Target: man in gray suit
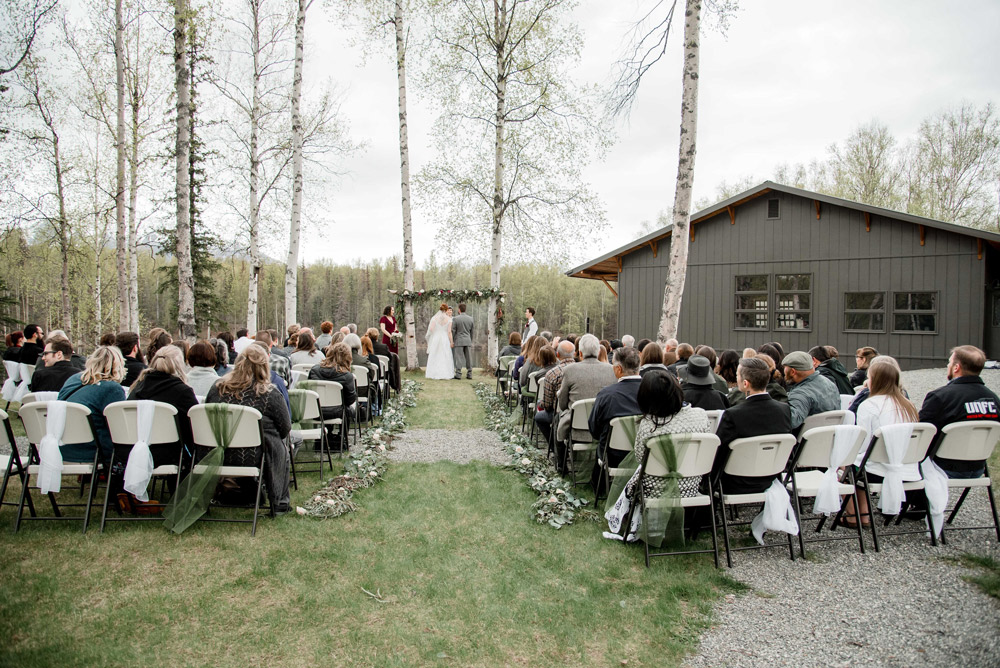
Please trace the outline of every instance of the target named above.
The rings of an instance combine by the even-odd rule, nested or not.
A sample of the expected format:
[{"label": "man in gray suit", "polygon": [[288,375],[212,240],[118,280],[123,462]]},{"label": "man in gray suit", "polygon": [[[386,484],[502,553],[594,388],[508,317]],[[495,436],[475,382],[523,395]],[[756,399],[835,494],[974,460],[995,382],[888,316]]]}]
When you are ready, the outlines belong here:
[{"label": "man in gray suit", "polygon": [[467,379],[472,379],[471,351],[474,322],[473,318],[466,314],[466,304],[460,303],[458,307],[460,314],[454,317],[452,323],[454,364],[455,368],[455,379],[461,379],[462,357],[464,352],[464,360],[467,371]]},{"label": "man in gray suit", "polygon": [[570,416],[572,404],[578,400],[595,398],[600,390],[609,385],[615,384],[617,380],[612,364],[599,361],[598,357],[601,347],[598,339],[593,334],[584,334],[579,341],[579,349],[580,361],[566,366],[562,373],[562,383],[557,394],[557,405],[559,418],[556,443],[557,464],[561,470],[565,470],[566,444],[573,438],[580,439],[589,438],[584,430],[570,430]]}]

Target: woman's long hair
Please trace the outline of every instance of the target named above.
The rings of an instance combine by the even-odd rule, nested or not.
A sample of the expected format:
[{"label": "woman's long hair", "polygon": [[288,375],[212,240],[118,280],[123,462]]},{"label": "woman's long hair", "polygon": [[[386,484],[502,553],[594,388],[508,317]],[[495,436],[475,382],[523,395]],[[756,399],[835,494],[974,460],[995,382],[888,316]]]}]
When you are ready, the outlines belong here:
[{"label": "woman's long hair", "polygon": [[674,416],[681,410],[685,398],[678,382],[669,371],[654,368],[643,377],[637,392],[637,404],[644,417],[650,419],[655,427],[659,427],[670,422]]},{"label": "woman's long hair", "polygon": [[100,346],[86,359],[85,368],[81,376],[82,385],[96,384],[105,380],[109,380],[120,383],[125,378],[126,372],[124,358],[117,347],[107,346]]},{"label": "woman's long hair", "polygon": [[888,396],[897,408],[897,412],[905,416],[908,421],[913,422],[918,421],[918,413],[914,406],[904,395],[900,382],[900,372],[896,364],[876,357],[869,367],[867,378],[871,397],[878,396]]},{"label": "woman's long hair", "polygon": [[263,395],[271,389],[269,366],[267,354],[262,347],[252,343],[237,358],[234,365],[233,371],[216,382],[215,386],[221,395],[230,395],[240,399],[246,391],[252,388],[257,395]]},{"label": "woman's long hair", "polygon": [[320,362],[320,366],[326,368],[334,368],[339,371],[344,372],[350,372],[352,369],[352,357],[350,348],[344,343],[338,342],[327,347],[326,357]]},{"label": "woman's long hair", "polygon": [[540,367],[537,360],[537,353],[540,348],[547,344],[547,341],[543,338],[539,336],[533,336],[522,351],[525,361]]},{"label": "woman's long hair", "polygon": [[307,332],[303,332],[299,331],[295,352],[312,352],[316,350],[314,345],[315,339]]},{"label": "woman's long hair", "polygon": [[149,340],[149,344],[146,351],[145,357],[150,360],[154,357],[155,353],[160,349],[171,344],[173,340],[169,333],[164,328],[156,327],[151,330],[148,336]]},{"label": "woman's long hair", "polygon": [[149,366],[140,373],[136,381],[136,385],[142,382],[147,375],[153,371],[160,371],[169,374],[178,378],[183,382],[187,383],[183,354],[180,348],[173,345],[169,345],[159,350],[149,362]]}]

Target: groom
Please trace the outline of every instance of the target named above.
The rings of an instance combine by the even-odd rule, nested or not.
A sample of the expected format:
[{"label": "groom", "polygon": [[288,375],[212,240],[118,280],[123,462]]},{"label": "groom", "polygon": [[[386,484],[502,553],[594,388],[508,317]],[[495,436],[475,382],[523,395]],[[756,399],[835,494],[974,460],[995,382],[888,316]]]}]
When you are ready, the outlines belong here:
[{"label": "groom", "polygon": [[472,317],[466,314],[466,304],[460,303],[458,307],[460,313],[453,318],[452,324],[454,365],[455,369],[455,379],[461,379],[462,357],[464,352],[464,360],[467,371],[467,379],[472,379],[471,355],[470,350],[473,342],[472,340],[474,321]]}]

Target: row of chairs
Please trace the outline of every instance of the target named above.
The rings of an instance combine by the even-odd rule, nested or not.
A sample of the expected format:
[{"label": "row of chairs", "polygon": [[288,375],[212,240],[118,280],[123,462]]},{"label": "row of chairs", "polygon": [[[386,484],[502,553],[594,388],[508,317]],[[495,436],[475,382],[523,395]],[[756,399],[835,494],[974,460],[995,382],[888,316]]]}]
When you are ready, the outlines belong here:
[{"label": "row of chairs", "polygon": [[28,388],[36,365],[23,364],[15,361],[4,360],[3,365],[7,377],[0,391],[0,396],[7,401],[5,410],[9,409],[10,402],[20,402],[29,391]]}]

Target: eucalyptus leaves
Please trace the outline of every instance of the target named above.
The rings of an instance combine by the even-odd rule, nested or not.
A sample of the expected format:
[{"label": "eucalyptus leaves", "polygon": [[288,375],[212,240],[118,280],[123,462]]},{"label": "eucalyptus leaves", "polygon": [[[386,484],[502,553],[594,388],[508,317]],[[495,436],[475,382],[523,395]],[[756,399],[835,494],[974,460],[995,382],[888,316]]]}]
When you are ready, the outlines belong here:
[{"label": "eucalyptus leaves", "polygon": [[344,473],[331,479],[302,506],[295,510],[300,515],[321,518],[331,518],[356,510],[357,506],[351,499],[355,490],[370,487],[382,479],[388,466],[387,451],[393,449],[392,443],[395,437],[405,429],[405,408],[416,406],[415,396],[421,387],[420,383],[410,380],[403,380],[400,392],[387,402],[375,428],[365,433],[356,452],[352,452],[344,467]]},{"label": "eucalyptus leaves", "polygon": [[508,413],[505,402],[495,394],[494,388],[479,383],[476,387],[477,396],[483,404],[486,412],[485,423],[486,428],[497,432],[511,461],[507,466],[517,470],[526,476],[528,484],[539,496],[533,505],[536,521],[548,524],[557,529],[572,523],[577,518],[595,521],[599,519],[599,514],[586,508],[586,501],[570,493],[570,482],[560,477],[548,459],[546,451],[535,448],[529,439],[520,430],[520,415]]}]

